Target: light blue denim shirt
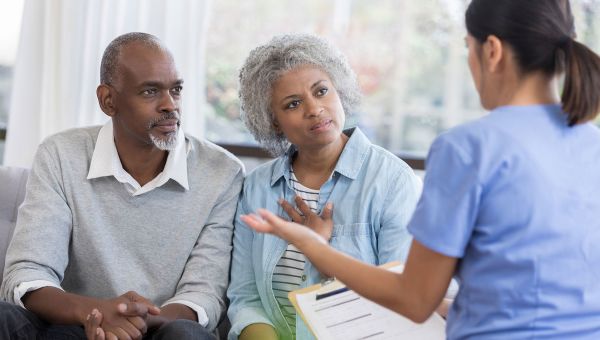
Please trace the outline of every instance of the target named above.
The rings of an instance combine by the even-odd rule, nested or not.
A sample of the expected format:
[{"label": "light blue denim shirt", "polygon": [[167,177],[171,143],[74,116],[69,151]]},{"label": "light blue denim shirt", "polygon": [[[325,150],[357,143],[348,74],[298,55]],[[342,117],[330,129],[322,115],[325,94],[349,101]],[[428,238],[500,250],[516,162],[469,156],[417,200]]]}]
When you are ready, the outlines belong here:
[{"label": "light blue denim shirt", "polygon": [[[406,227],[420,194],[421,182],[408,165],[394,155],[382,148],[372,144],[357,127],[343,132],[350,137],[337,163],[331,178],[322,186],[319,204],[319,212],[327,201],[334,204],[333,215],[334,227],[330,244],[335,248],[357,259],[377,265],[396,260],[404,261],[407,255],[411,239]],[[293,145],[285,155],[261,166],[248,175],[238,205],[235,223],[231,277],[228,295],[231,303],[227,314],[232,324],[228,339],[236,339],[246,326],[256,323],[272,324],[282,339],[292,338],[293,331],[287,325],[275,299],[272,289],[273,272],[278,261],[287,247],[287,242],[274,236],[256,233],[239,220],[240,215],[254,212],[259,208],[265,208],[281,216],[287,217],[277,202],[281,197],[293,204],[294,191],[290,184],[290,157],[295,151]],[[302,283],[302,288],[317,283],[322,279],[319,272],[307,261],[305,268],[305,279]],[[313,338],[301,319],[297,316],[296,339],[309,339]]]}]

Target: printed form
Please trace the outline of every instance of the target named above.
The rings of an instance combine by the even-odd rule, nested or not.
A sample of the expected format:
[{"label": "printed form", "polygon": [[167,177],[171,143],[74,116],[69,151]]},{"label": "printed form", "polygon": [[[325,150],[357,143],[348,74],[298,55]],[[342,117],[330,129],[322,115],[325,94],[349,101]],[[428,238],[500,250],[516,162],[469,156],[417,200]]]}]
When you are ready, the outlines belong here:
[{"label": "printed form", "polygon": [[[296,295],[297,302],[306,320],[318,339],[328,340],[341,339],[347,340],[368,339],[399,339],[428,340],[445,339],[445,320],[435,312],[424,324],[417,324],[404,317],[361,296],[352,291],[340,290],[342,292],[317,299],[318,291]],[[402,267],[395,267],[390,270],[401,271]]]}]

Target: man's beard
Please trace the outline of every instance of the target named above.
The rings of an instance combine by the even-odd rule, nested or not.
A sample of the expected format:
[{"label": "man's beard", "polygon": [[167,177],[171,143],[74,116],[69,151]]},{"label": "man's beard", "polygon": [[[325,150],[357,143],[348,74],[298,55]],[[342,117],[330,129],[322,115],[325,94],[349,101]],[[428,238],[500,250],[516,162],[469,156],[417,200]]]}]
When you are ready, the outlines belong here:
[{"label": "man's beard", "polygon": [[168,151],[174,150],[177,145],[177,140],[178,132],[174,132],[163,138],[161,138],[154,136],[151,132],[149,135],[152,142],[157,148],[161,150]]},{"label": "man's beard", "polygon": [[[149,135],[152,142],[157,148],[161,150],[168,151],[174,150],[177,145],[178,139],[178,135],[180,124],[179,116],[178,112],[170,112],[153,121],[148,125]],[[178,119],[177,130],[163,137],[159,137],[155,136],[152,132],[152,128],[162,121],[169,119]]]}]

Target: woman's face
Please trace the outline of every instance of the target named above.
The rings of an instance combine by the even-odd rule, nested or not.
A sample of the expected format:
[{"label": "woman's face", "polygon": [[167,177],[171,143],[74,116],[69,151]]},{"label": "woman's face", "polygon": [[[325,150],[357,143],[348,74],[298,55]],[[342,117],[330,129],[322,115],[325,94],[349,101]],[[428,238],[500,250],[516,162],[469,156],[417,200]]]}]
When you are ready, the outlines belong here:
[{"label": "woman's face", "polygon": [[295,145],[301,150],[307,148],[320,148],[339,141],[341,137],[345,121],[345,114],[338,94],[328,74],[317,67],[311,66],[302,66],[286,72],[273,84],[271,102],[271,109],[274,114],[274,128],[285,135],[289,142]]}]

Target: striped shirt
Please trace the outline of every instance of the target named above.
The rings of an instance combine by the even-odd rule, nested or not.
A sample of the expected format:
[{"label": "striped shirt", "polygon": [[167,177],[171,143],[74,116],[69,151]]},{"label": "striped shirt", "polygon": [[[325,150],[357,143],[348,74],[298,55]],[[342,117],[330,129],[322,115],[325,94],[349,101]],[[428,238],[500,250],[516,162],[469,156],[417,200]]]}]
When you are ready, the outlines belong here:
[{"label": "striped shirt", "polygon": [[[283,315],[287,323],[292,330],[295,330],[296,324],[296,313],[294,308],[288,298],[288,293],[299,288],[305,277],[304,273],[305,257],[295,246],[289,244],[276,266],[273,275],[273,292]],[[295,193],[303,199],[313,212],[317,212],[318,208],[319,194],[319,190],[310,189],[302,185],[295,176],[292,169],[290,172],[290,180]]]}]

